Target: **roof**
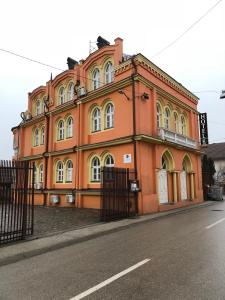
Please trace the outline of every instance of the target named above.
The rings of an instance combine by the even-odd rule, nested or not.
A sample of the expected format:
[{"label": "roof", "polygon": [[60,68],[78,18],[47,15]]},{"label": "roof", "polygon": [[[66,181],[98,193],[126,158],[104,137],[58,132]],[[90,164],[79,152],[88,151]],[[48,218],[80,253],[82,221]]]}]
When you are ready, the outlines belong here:
[{"label": "roof", "polygon": [[210,144],[204,149],[203,150],[207,156],[213,158],[211,159],[216,160],[225,159],[225,142],[223,143],[216,143]]}]

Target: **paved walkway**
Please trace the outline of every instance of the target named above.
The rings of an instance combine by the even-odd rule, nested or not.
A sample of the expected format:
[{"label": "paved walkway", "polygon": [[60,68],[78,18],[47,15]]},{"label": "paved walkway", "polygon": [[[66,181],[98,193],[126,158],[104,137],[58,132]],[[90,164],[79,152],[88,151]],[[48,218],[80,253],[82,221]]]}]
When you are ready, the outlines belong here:
[{"label": "paved walkway", "polygon": [[34,237],[38,238],[58,233],[76,229],[89,225],[98,223],[100,222],[99,217],[99,210],[93,209],[81,209],[69,207],[67,208],[35,206],[34,209]]},{"label": "paved walkway", "polygon": [[158,213],[142,216],[136,218],[120,220],[120,221],[104,223],[88,225],[86,227],[75,230],[71,230],[66,232],[41,238],[34,239],[29,241],[21,242],[6,247],[2,247],[0,253],[0,266],[16,262],[22,259],[27,258],[64,247],[87,240],[119,230],[123,228],[137,224],[141,222],[146,222],[167,216],[169,215],[187,212],[191,210],[200,208],[218,203],[219,202],[213,201],[207,201],[200,204],[190,206],[186,207]]}]

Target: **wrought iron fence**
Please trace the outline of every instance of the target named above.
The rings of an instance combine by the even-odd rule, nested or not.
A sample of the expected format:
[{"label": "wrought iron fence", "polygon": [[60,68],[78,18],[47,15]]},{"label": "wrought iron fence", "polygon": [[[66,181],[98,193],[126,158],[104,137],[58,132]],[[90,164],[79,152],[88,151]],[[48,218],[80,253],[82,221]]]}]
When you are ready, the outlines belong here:
[{"label": "wrought iron fence", "polygon": [[27,162],[15,161],[0,161],[0,244],[6,243],[17,240],[24,239],[28,235],[32,235],[33,233],[34,200],[34,174],[33,165],[31,165]]},{"label": "wrought iron fence", "polygon": [[134,171],[126,168],[103,167],[101,171],[102,185],[102,193],[101,202],[100,217],[101,221],[110,221],[118,219],[127,218],[136,215],[137,211],[137,201],[136,194],[131,191],[131,181],[135,179],[135,175]]}]

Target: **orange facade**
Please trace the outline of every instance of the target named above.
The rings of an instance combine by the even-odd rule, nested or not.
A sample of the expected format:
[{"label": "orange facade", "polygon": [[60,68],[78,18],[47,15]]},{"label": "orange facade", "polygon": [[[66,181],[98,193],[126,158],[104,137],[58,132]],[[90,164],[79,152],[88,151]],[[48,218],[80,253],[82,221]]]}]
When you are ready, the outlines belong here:
[{"label": "orange facade", "polygon": [[141,54],[136,55],[131,57],[123,54],[123,39],[117,38],[114,45],[103,44],[85,59],[78,62],[68,59],[69,69],[60,74],[29,94],[28,101],[28,110],[22,114],[23,120],[20,124],[12,129],[14,136],[14,159],[27,160],[35,163],[35,204],[70,206],[90,208],[99,208],[101,187],[100,178],[100,168],[105,165],[126,168],[136,168],[140,187],[138,195],[138,213],[143,214],[182,206],[203,201],[202,190],[197,104],[198,98]]}]

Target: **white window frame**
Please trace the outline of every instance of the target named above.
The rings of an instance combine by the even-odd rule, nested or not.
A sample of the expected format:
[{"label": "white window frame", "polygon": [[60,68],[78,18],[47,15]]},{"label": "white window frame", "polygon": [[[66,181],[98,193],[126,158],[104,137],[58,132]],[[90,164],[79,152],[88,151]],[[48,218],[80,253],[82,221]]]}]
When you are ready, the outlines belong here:
[{"label": "white window frame", "polygon": [[174,122],[174,130],[175,132],[179,132],[179,120],[178,115],[175,111],[173,114]]},{"label": "white window frame", "polygon": [[34,130],[34,146],[39,146],[39,130],[40,129],[36,128]]},{"label": "white window frame", "polygon": [[73,169],[73,164],[71,160],[68,160],[66,164],[66,182],[70,183],[71,181],[72,183]]},{"label": "white window frame", "polygon": [[181,116],[181,120],[180,118],[181,122],[181,133],[182,135],[186,135],[187,134],[186,129],[186,120],[184,116]]},{"label": "white window frame", "polygon": [[108,154],[105,159],[105,164],[103,164],[107,167],[114,167],[115,164],[114,159],[112,156],[113,155]]},{"label": "white window frame", "polygon": [[58,96],[59,94],[58,98],[59,96],[58,100],[58,104],[61,105],[64,103],[65,103],[65,89],[62,85],[59,89],[59,93]]},{"label": "white window frame", "polygon": [[108,61],[105,67],[105,83],[107,84],[112,82],[113,80],[113,67],[112,62],[109,61],[109,63]]},{"label": "white window frame", "polygon": [[44,145],[45,139],[45,128],[43,125],[41,128],[41,137],[40,144],[43,145]]},{"label": "white window frame", "polygon": [[165,108],[164,119],[164,125],[165,129],[169,130],[170,128],[170,112],[169,108]]},{"label": "white window frame", "polygon": [[93,72],[93,89],[95,90],[99,88],[100,86],[100,72],[98,68],[95,68]]},{"label": "white window frame", "polygon": [[108,103],[110,104],[107,104],[105,111],[106,112],[105,115],[105,127],[106,129],[111,128],[115,127],[114,126],[114,107],[112,103]]},{"label": "white window frame", "polygon": [[158,102],[156,106],[157,114],[157,127],[160,128],[161,126],[161,120],[162,110],[160,105],[159,104]]},{"label": "white window frame", "polygon": [[68,88],[67,101],[69,101],[73,99],[74,95],[74,83],[72,82],[70,82]]},{"label": "white window frame", "polygon": [[41,163],[39,167],[39,182],[42,183],[43,183],[43,163]]},{"label": "white window frame", "polygon": [[95,107],[92,113],[92,132],[96,132],[101,130],[101,113],[100,108],[96,107],[96,109]]},{"label": "white window frame", "polygon": [[39,98],[36,102],[36,114],[37,116],[41,114],[41,102]]},{"label": "white window frame", "polygon": [[57,183],[61,183],[63,182],[64,174],[64,170],[62,161],[58,161],[56,167],[56,181]]},{"label": "white window frame", "polygon": [[100,159],[97,156],[93,157],[93,158],[91,162],[91,181],[95,182],[99,182],[100,180]]},{"label": "white window frame", "polygon": [[67,129],[66,135],[67,133],[66,137],[68,138],[71,138],[73,135],[73,119],[72,117],[68,117],[67,122],[67,127],[66,131]]},{"label": "white window frame", "polygon": [[64,122],[65,121],[61,120],[58,122],[57,131],[57,139],[60,140],[64,140]]}]

